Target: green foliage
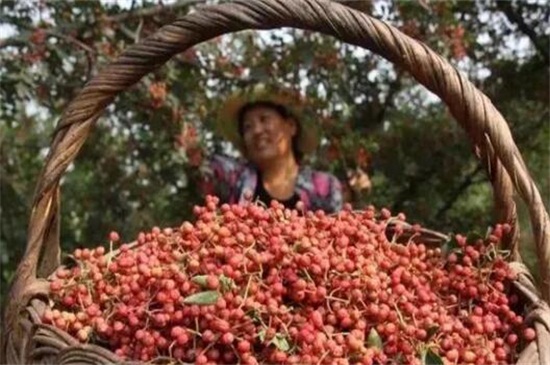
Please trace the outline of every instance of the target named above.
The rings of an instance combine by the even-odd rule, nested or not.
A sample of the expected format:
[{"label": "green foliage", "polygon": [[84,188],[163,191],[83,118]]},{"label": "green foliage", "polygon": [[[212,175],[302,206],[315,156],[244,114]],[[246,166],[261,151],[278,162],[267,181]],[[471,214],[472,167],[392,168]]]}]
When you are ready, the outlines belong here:
[{"label": "green foliage", "polygon": [[[358,208],[370,203],[405,212],[410,220],[444,232],[482,231],[493,222],[491,189],[465,135],[441,103],[398,68],[379,57],[326,36],[301,30],[286,29],[277,31],[243,32],[220,37],[179,55],[119,96],[98,122],[76,160],[62,180],[62,243],[64,250],[105,243],[107,232],[117,229],[125,240],[152,226],[174,226],[191,217],[192,206],[202,200],[196,185],[197,163],[205,154],[227,150],[227,146],[210,132],[217,111],[227,92],[248,84],[269,79],[303,89],[317,114],[323,131],[323,145],[310,161],[314,166],[332,171],[345,182],[347,170],[362,167],[371,175],[373,190],[348,196]],[[2,295],[24,250],[29,213],[35,185],[56,125],[64,108],[90,78],[128,46],[153,33],[157,28],[189,12],[198,1],[183,1],[162,7],[151,1],[132,2],[130,10],[110,1],[46,1],[34,2],[3,1],[0,12],[0,23],[14,33],[0,42],[0,132],[2,143],[0,164]],[[548,101],[547,8],[542,2],[488,3],[480,1],[426,2],[367,1],[353,5],[391,23],[412,37],[425,42],[438,53],[449,59],[488,95],[510,124],[516,141],[546,201],[550,198]],[[535,264],[531,237],[526,233],[521,244],[530,263]],[[186,144],[189,129],[197,132],[201,150],[191,150]],[[525,207],[520,206],[520,219],[524,232],[530,231]]]},{"label": "green foliage", "polygon": [[367,344],[369,348],[373,348],[382,349],[383,347],[382,341],[377,331],[373,328],[372,328],[369,333],[367,340]]},{"label": "green foliage", "polygon": [[212,305],[216,303],[221,296],[219,292],[215,291],[206,291],[193,294],[183,299],[183,303],[187,304],[202,305]]}]

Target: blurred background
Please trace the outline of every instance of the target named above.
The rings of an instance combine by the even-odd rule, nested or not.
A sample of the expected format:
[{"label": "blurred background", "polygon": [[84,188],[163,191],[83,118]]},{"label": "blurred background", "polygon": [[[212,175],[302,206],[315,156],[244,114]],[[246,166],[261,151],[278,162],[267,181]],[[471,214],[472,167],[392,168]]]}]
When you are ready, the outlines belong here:
[{"label": "blurred background", "polygon": [[[483,232],[494,222],[491,187],[464,134],[440,100],[392,64],[374,54],[312,32],[286,28],[273,31],[246,31],[223,36],[185,51],[123,93],[106,109],[75,162],[62,178],[62,248],[67,251],[106,243],[108,231],[119,230],[124,240],[132,240],[139,231],[156,226],[173,226],[191,217],[192,205],[203,202],[195,182],[200,176],[199,165],[212,152],[233,154],[231,147],[211,133],[213,118],[227,93],[245,85],[269,80],[302,90],[316,113],[323,135],[322,144],[310,164],[337,174],[347,188],[347,199],[358,208],[371,204],[407,214],[408,220],[445,233]],[[122,0],[46,1],[2,1],[0,8],[0,182],[1,216],[0,234],[1,292],[2,297],[25,248],[28,220],[35,186],[52,138],[52,132],[63,110],[90,78],[129,46],[154,33],[156,29],[204,5],[220,2],[211,0],[153,1]],[[549,8],[546,1],[495,1],[361,0],[340,2],[388,22],[408,35],[425,43],[467,75],[471,81],[487,95],[509,123],[516,142],[546,202],[550,199],[549,49]],[[531,268],[536,265],[528,216],[519,199],[522,251]],[[360,194],[349,188],[348,172],[360,170],[365,175],[350,182],[365,185]]]}]

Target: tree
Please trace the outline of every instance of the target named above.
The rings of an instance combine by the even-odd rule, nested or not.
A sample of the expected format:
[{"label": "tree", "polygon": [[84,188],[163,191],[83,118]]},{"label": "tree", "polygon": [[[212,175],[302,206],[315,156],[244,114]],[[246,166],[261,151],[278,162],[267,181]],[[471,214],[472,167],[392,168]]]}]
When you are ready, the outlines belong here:
[{"label": "tree", "polygon": [[[276,31],[244,32],[223,36],[182,53],[124,93],[107,110],[62,182],[62,243],[65,250],[105,243],[107,232],[116,228],[126,240],[154,225],[175,225],[191,216],[191,207],[202,200],[195,184],[196,167],[207,154],[227,150],[227,146],[210,132],[223,95],[247,84],[268,79],[302,89],[319,118],[324,142],[311,164],[335,173],[345,182],[347,170],[360,167],[368,171],[374,184],[371,192],[350,197],[358,208],[371,203],[407,213],[410,220],[446,232],[483,231],[492,221],[491,188],[462,131],[451,119],[443,105],[398,68],[377,56],[325,36],[301,30],[288,29]],[[2,285],[7,282],[23,252],[32,193],[58,118],[67,104],[93,75],[123,50],[204,1],[184,1],[165,6],[148,0],[125,9],[113,2],[88,1],[71,3],[56,1],[25,2],[4,1],[0,23],[13,31],[11,36],[0,41],[0,112],[2,147],[0,178],[2,219],[1,225]],[[389,22],[407,34],[422,41],[453,62],[490,97],[509,122],[517,142],[546,199],[550,196],[549,178],[548,73],[548,34],[548,7],[541,3],[431,2],[368,1],[350,4]],[[201,148],[188,148],[190,137],[199,140]],[[527,235],[523,247],[530,247]],[[528,227],[524,214],[521,225]]]}]

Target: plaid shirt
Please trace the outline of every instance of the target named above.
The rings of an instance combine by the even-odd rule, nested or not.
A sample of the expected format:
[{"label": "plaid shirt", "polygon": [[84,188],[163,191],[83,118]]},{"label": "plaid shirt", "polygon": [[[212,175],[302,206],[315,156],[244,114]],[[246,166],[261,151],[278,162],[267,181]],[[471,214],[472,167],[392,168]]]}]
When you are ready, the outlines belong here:
[{"label": "plaid shirt", "polygon": [[[203,181],[202,188],[204,193],[218,196],[222,202],[233,204],[245,203],[247,194],[254,194],[258,181],[258,172],[251,164],[225,156],[213,155],[202,168],[203,172]],[[295,187],[295,192],[308,210],[323,210],[329,214],[340,210],[343,204],[342,187],[340,181],[334,176],[328,173],[316,171],[306,166],[301,166],[298,175]]]}]

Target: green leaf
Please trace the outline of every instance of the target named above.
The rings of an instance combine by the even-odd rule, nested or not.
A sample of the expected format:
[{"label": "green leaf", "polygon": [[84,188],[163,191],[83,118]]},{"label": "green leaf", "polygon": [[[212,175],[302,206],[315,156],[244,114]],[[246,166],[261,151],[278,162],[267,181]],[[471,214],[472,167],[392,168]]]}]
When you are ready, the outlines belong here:
[{"label": "green leaf", "polygon": [[223,275],[221,275],[220,278],[220,283],[223,291],[226,292],[236,288],[236,285],[233,279],[230,278]]},{"label": "green leaf", "polygon": [[194,294],[187,297],[182,302],[186,304],[199,305],[212,305],[216,303],[220,297],[220,293],[216,291],[206,291]]},{"label": "green leaf", "polygon": [[207,287],[207,275],[197,275],[199,276],[195,276],[190,280],[194,283],[201,286],[202,287]]},{"label": "green leaf", "polygon": [[284,352],[286,352],[290,350],[290,345],[287,340],[285,336],[283,334],[277,333],[271,342],[272,343],[280,350]]},{"label": "green leaf", "polygon": [[441,357],[430,349],[429,349],[422,352],[422,365],[444,365],[444,363]]},{"label": "green leaf", "polygon": [[260,314],[261,314],[258,309],[253,308],[247,312],[246,311],[246,315],[250,317],[254,323],[261,323],[261,318]]},{"label": "green leaf", "polygon": [[[219,278],[221,286],[221,291],[225,292],[229,291],[236,287],[235,283],[232,279],[227,277],[223,275],[222,274]],[[196,284],[199,285],[204,288],[208,287],[207,286],[207,281],[208,275],[196,275],[198,276],[194,276],[191,280]]]},{"label": "green leaf", "polygon": [[439,330],[439,326],[435,326],[435,325],[429,328],[428,327],[427,334],[427,340],[434,336]]},{"label": "green leaf", "polygon": [[265,342],[266,330],[264,329],[262,330],[258,333],[258,336],[261,342]]},{"label": "green leaf", "polygon": [[367,344],[369,348],[376,347],[374,348],[383,349],[382,340],[377,331],[373,328],[372,328],[369,333],[367,340]]}]

